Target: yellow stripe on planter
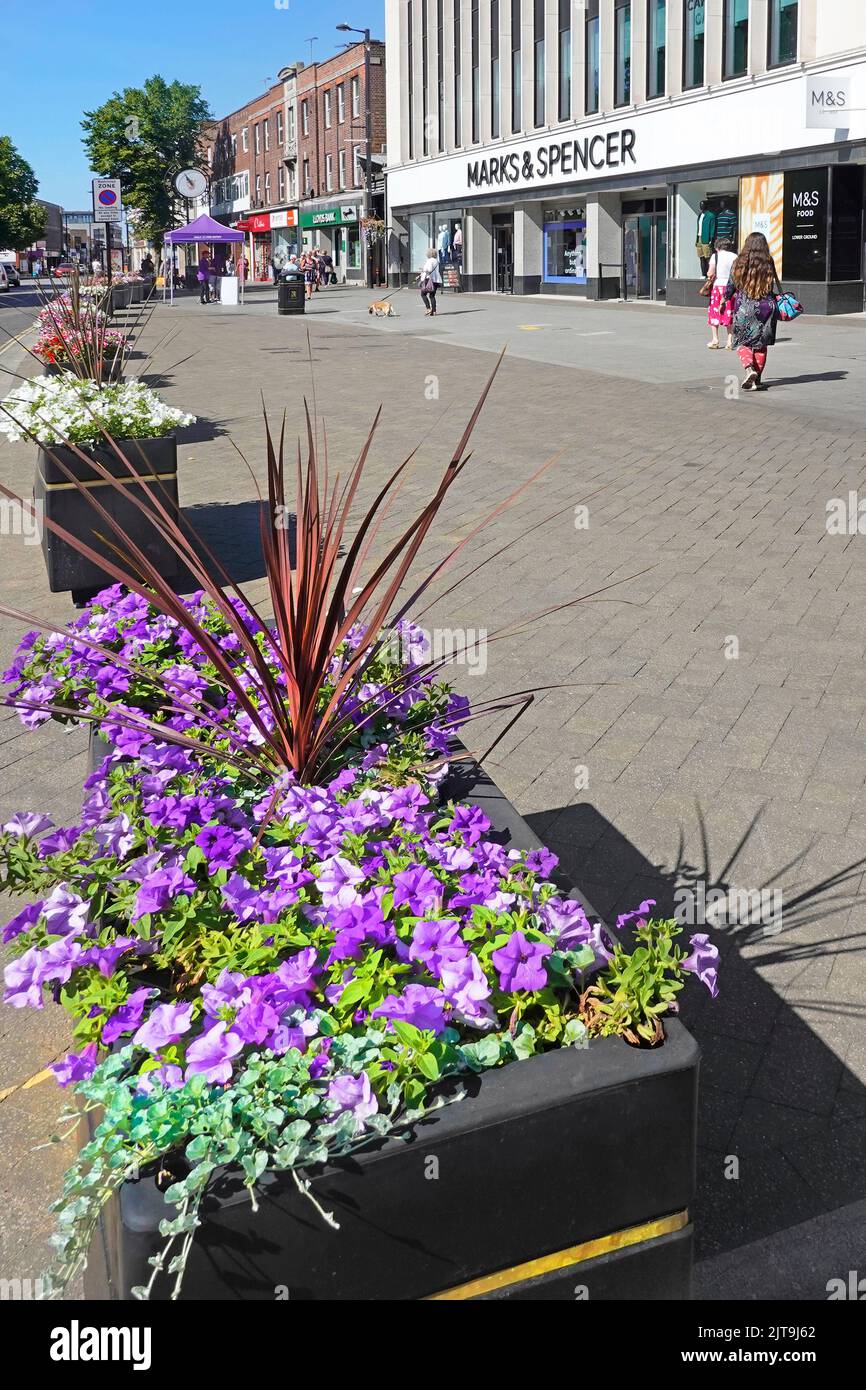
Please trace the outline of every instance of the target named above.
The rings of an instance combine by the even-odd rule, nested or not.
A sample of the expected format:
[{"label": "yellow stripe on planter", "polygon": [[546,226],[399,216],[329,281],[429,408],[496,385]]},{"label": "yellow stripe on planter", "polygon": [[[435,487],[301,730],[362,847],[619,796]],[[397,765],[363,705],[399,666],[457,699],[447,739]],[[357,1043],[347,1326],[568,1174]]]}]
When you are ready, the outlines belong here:
[{"label": "yellow stripe on planter", "polygon": [[69,482],[47,482],[44,476],[40,471],[39,479],[46,491],[71,490],[77,490],[81,487],[88,489],[104,486],[112,486],[116,483],[122,485],[130,485],[143,483],[162,482],[177,478],[177,470],[170,472],[155,474],[142,474],[135,477],[119,477],[112,480],[104,479],[96,479],[89,481]]},{"label": "yellow stripe on planter", "polygon": [[667,1217],[618,1231],[477,1279],[436,1294],[427,1296],[423,1301],[468,1300],[556,1271],[565,1270],[601,1255],[665,1236],[684,1229],[689,1220],[688,1212],[684,1210]]}]

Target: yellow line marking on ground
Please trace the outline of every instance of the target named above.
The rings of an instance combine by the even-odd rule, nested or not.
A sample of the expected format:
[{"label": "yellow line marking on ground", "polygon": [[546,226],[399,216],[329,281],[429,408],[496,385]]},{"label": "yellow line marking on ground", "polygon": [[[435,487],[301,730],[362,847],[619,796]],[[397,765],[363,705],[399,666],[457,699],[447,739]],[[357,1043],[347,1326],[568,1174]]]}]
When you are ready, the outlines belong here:
[{"label": "yellow line marking on ground", "polygon": [[24,1082],[0,1091],[0,1102],[4,1101],[9,1097],[17,1092],[30,1089],[38,1085],[47,1080],[54,1078],[54,1074],[48,1067]]},{"label": "yellow line marking on ground", "polygon": [[545,325],[524,324],[517,327],[523,331],[538,331],[545,327]]}]

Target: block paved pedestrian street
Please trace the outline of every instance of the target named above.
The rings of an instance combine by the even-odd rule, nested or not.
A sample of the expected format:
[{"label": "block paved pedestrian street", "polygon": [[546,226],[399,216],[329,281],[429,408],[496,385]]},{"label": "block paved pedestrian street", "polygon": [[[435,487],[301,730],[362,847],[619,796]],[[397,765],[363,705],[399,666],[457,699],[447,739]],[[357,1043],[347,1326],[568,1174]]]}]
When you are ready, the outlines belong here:
[{"label": "block paved pedestrian street", "polygon": [[[193,296],[141,316],[130,370],[143,371],[168,402],[200,417],[179,446],[181,502],[191,520],[255,598],[263,597],[253,478],[264,481],[262,403],[293,439],[303,428],[304,400],[326,428],[330,468],[345,470],[357,455],[378,406],[383,408],[358,513],[399,461],[416,451],[392,525],[414,512],[453,450],[503,346],[508,349],[472,439],[472,458],[430,538],[431,564],[548,458],[557,457],[545,475],[463,552],[451,578],[465,581],[421,619],[434,632],[520,630],[485,647],[485,661],[454,667],[454,682],[475,701],[538,687],[536,699],[488,760],[488,771],[562,861],[562,869],[609,921],[649,897],[671,915],[684,890],[781,895],[776,916],[706,926],[722,953],[718,1000],[693,987],[683,1016],[702,1044],[697,1286],[701,1297],[824,1298],[828,1279],[845,1275],[866,1237],[866,899],[866,475],[866,341],[862,316],[785,324],[767,367],[768,391],[742,396],[735,353],[707,351],[705,311],[443,293],[438,317],[428,320],[414,291],[395,294],[396,318],[369,317],[370,292],[341,288],[317,294],[306,316],[278,317],[273,290],[250,290],[244,310],[199,305]],[[43,1262],[52,1199],[72,1144],[31,1153],[51,1133],[63,1101],[52,1081],[21,1088],[67,1048],[61,1011],[0,1011],[0,1092],[17,1087],[0,1104],[5,1275],[35,1278]],[[85,734],[52,726],[28,735],[11,711],[0,714],[0,811],[30,807],[72,824],[85,768]],[[4,603],[61,623],[73,616],[67,595],[48,595],[41,551],[17,534],[2,535],[0,589]],[[0,477],[26,496],[32,486],[34,448],[0,442]],[[863,499],[844,535],[827,532],[827,505]],[[470,725],[475,752],[490,745],[511,714]],[[0,367],[31,373],[16,347],[0,355]],[[4,665],[23,625],[3,620]]]}]

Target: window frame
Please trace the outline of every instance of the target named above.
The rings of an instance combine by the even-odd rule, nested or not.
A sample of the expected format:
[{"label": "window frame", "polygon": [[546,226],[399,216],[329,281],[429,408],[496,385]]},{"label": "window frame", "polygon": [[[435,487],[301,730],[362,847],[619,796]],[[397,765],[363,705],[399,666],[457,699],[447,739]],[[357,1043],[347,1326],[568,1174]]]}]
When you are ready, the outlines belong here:
[{"label": "window frame", "polygon": [[[599,0],[587,0],[585,15],[585,89],[584,98],[586,115],[592,115],[600,113],[601,97],[601,57]],[[592,28],[595,39],[595,67],[591,66],[589,59],[590,51],[590,32]],[[590,96],[590,82],[594,76],[594,95]]]},{"label": "window frame", "polygon": [[741,71],[728,71],[729,46],[728,41],[729,27],[728,23],[730,7],[736,4],[738,0],[723,0],[722,23],[723,27],[722,44],[722,80],[726,82],[737,80],[749,75],[749,42],[751,18],[751,7],[750,0],[747,0],[746,15],[745,68]]},{"label": "window frame", "polygon": [[682,78],[683,91],[696,91],[706,85],[706,66],[707,62],[706,41],[706,0],[702,0],[704,20],[703,40],[700,81],[687,82],[686,78],[689,59],[688,24],[688,16],[696,14],[696,7],[695,0],[683,0],[683,45]]},{"label": "window frame", "polygon": [[[647,52],[646,97],[647,101],[657,101],[667,96],[667,32],[668,8],[669,0],[662,0],[664,7],[664,43],[660,49],[651,47],[651,18],[657,11],[659,0],[647,0],[646,7],[646,46]],[[660,90],[656,92],[651,92],[651,73],[655,70],[657,76],[657,56],[660,51],[664,56],[664,75]]]},{"label": "window frame", "polygon": [[[631,64],[633,44],[632,39],[632,9],[631,0],[615,0],[614,13],[614,108],[620,109],[631,105]],[[628,46],[627,63],[620,51],[621,22],[619,17],[625,12],[627,16],[626,22],[628,29]],[[623,64],[622,71],[622,96],[620,96],[620,74],[621,60]]]},{"label": "window frame", "polygon": [[794,66],[800,62],[800,21],[801,15],[800,0],[792,0],[796,7],[796,43],[794,57],[773,60],[774,16],[778,16],[778,21],[781,28],[781,6],[784,0],[768,0],[767,17],[767,64],[768,70],[777,70],[781,68]]}]

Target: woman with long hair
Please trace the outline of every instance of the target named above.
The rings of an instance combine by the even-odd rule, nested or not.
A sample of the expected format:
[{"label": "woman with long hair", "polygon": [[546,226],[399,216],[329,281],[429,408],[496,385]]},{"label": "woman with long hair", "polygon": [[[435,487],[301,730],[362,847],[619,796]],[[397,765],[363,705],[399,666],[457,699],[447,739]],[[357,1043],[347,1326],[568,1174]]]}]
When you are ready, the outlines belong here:
[{"label": "woman with long hair", "polygon": [[739,255],[734,262],[724,294],[724,301],[734,300],[733,328],[735,345],[745,372],[742,389],[749,392],[759,389],[766,365],[768,349],[776,342],[777,308],[774,290],[781,288],[767,239],[762,233],[752,233],[747,238]]}]

